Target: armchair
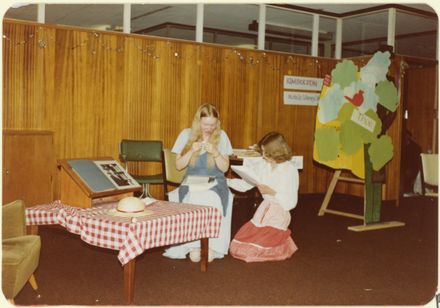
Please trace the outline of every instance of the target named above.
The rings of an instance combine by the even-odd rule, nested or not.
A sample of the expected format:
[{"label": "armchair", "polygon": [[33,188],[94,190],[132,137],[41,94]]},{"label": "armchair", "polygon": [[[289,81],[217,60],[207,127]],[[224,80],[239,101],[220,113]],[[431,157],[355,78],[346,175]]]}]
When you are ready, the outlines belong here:
[{"label": "armchair", "polygon": [[23,200],[18,200],[2,206],[2,290],[6,298],[13,303],[15,297],[21,290],[28,280],[34,290],[38,288],[34,275],[35,270],[38,266],[41,246],[41,241],[39,235],[26,235],[24,204]]}]

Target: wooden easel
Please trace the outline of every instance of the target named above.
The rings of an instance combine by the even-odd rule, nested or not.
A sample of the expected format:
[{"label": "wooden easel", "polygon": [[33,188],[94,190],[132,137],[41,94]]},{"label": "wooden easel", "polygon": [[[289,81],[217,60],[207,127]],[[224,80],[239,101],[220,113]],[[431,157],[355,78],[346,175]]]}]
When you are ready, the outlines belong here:
[{"label": "wooden easel", "polygon": [[362,225],[348,227],[349,230],[358,232],[382,229],[396,227],[404,226],[406,224],[398,221],[380,222],[368,223],[366,220],[365,215],[367,208],[365,197],[364,198],[364,215],[359,215],[351,213],[336,210],[328,209],[328,205],[338,181],[343,181],[362,184],[366,185],[364,180],[341,176],[341,170],[335,170],[335,172],[328,188],[322,204],[318,214],[318,216],[322,216],[326,213],[348,217],[356,219],[359,219],[363,221]]},{"label": "wooden easel", "polygon": [[323,202],[319,211],[318,216],[322,216],[326,213],[344,216],[356,219],[364,220],[364,216],[341,211],[333,210],[327,208],[335,188],[338,181],[343,181],[364,184],[363,180],[347,177],[341,176],[341,170],[336,170],[333,176],[324,198]]},{"label": "wooden easel", "polygon": [[[83,208],[89,208],[96,205],[108,202],[115,202],[125,197],[132,196],[135,191],[141,191],[142,187],[122,189],[115,189],[98,192],[93,192],[84,181],[72,168],[69,164],[68,159],[58,160],[58,165],[60,172],[60,198],[62,203]],[[102,158],[87,158],[87,160],[112,160],[111,156]]]}]

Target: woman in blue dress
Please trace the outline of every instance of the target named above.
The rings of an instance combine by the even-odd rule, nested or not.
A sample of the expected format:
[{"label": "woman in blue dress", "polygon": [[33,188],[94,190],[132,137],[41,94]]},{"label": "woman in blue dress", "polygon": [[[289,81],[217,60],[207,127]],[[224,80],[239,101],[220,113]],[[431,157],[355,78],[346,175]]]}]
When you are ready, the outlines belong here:
[{"label": "woman in blue dress", "polygon": [[[216,185],[206,190],[191,190],[188,186],[184,185],[169,193],[169,201],[211,206],[220,210],[223,216],[220,231],[218,238],[209,238],[208,262],[216,258],[223,258],[228,252],[231,235],[231,221],[233,196],[229,190],[224,173],[229,169],[229,156],[233,153],[231,144],[227,135],[220,127],[219,114],[215,107],[209,104],[204,104],[198,108],[193,120],[192,127],[184,129],[179,135],[171,151],[176,154],[176,166],[178,170],[187,169],[185,177],[192,175],[216,177]],[[173,246],[164,252],[164,256],[175,259],[185,259],[188,253],[190,258],[194,263],[200,261],[200,241],[197,240],[180,245]]]}]

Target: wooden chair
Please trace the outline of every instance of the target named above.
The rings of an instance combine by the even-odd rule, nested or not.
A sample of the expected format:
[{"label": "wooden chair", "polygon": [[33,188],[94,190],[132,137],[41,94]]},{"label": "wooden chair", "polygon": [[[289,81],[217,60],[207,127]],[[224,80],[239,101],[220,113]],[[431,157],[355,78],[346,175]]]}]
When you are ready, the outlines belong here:
[{"label": "wooden chair", "polygon": [[26,235],[25,214],[24,201],[18,200],[2,206],[2,289],[5,296],[10,302],[14,303],[14,298],[22,289],[28,280],[34,290],[38,288],[34,275],[35,270],[38,266],[41,246],[41,241],[39,235]]},{"label": "wooden chair", "polygon": [[[429,196],[438,197],[438,154],[420,153],[422,165],[421,177],[422,183],[422,195]],[[435,190],[427,192],[427,188],[431,188]]]},{"label": "wooden chair", "polygon": [[168,200],[168,185],[171,185],[175,187],[179,186],[183,180],[186,170],[186,168],[180,171],[176,169],[176,163],[175,165],[176,158],[176,154],[172,153],[170,149],[163,149],[162,153],[163,157],[163,167],[164,181],[164,185],[165,199]]}]

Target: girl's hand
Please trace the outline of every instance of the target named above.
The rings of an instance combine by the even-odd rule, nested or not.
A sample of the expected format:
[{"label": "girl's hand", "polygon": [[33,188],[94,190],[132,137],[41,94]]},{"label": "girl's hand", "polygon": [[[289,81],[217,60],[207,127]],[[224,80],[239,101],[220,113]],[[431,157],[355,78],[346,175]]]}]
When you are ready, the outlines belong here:
[{"label": "girl's hand", "polygon": [[192,144],[192,148],[193,152],[196,152],[201,150],[202,148],[202,143],[200,142],[195,142]]},{"label": "girl's hand", "polygon": [[259,184],[258,186],[257,184],[257,187],[259,190],[261,194],[266,194],[273,195],[273,197],[276,193],[276,191],[272,189],[272,188],[268,186],[263,184]]},{"label": "girl's hand", "polygon": [[219,154],[220,156],[220,154],[216,147],[210,143],[206,142],[208,143],[205,143],[205,149],[208,153],[213,155],[213,157],[218,157]]}]

